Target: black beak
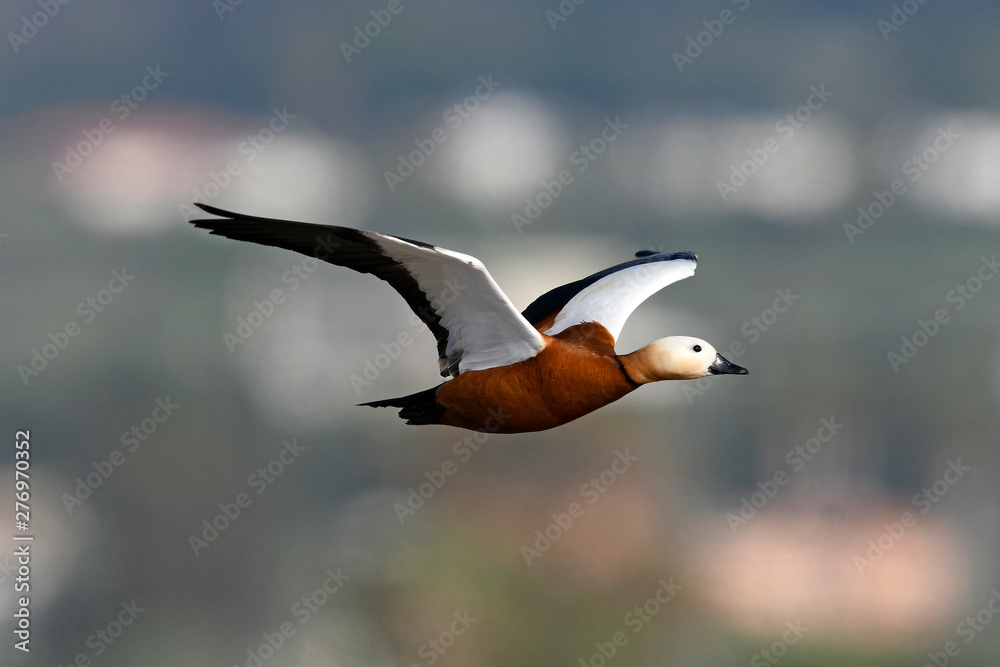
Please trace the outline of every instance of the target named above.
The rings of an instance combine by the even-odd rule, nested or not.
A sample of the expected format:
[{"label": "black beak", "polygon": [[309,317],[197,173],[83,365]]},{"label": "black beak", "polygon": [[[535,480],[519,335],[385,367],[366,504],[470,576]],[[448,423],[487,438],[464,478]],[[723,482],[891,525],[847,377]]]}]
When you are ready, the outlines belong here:
[{"label": "black beak", "polygon": [[713,363],[709,366],[709,370],[712,375],[729,374],[746,375],[750,372],[747,369],[734,364],[717,353],[717,355]]}]

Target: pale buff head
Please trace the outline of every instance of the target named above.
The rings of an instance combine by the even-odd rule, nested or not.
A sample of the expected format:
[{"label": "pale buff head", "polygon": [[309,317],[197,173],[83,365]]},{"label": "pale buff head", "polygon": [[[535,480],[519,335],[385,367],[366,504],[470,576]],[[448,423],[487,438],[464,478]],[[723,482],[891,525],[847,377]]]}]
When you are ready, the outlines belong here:
[{"label": "pale buff head", "polygon": [[711,375],[728,374],[746,375],[748,370],[732,363],[723,357],[707,342],[698,338],[683,336],[673,336],[657,340],[640,349],[622,358],[630,374],[640,383],[667,380],[695,379]]}]

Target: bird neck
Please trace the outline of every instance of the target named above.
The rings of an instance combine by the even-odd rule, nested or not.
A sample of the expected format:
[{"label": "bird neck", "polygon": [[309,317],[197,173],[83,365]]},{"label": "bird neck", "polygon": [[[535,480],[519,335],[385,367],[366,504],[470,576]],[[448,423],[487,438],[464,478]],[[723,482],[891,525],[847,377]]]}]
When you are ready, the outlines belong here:
[{"label": "bird neck", "polygon": [[631,353],[617,357],[626,372],[638,385],[667,380],[691,379],[693,376],[685,369],[674,363],[673,355],[659,341],[655,341]]},{"label": "bird neck", "polygon": [[653,372],[653,366],[651,362],[651,350],[647,346],[625,355],[619,355],[617,359],[627,377],[631,379],[636,385],[642,385],[662,379]]}]

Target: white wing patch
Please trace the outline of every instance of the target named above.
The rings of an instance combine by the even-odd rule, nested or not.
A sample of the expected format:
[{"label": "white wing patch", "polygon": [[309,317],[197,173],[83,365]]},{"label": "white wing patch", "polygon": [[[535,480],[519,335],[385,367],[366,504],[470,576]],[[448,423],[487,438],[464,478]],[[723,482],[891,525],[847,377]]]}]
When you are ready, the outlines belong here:
[{"label": "white wing patch", "polygon": [[634,265],[604,277],[580,291],[559,311],[552,325],[545,333],[549,335],[555,335],[572,326],[586,322],[596,322],[602,325],[617,339],[627,319],[634,309],[654,293],[673,283],[693,275],[696,267],[696,260],[681,258],[659,262],[650,262]]},{"label": "white wing patch", "polygon": [[448,332],[448,340],[442,365],[442,374],[458,375],[468,371],[481,370],[513,364],[533,357],[545,347],[540,334],[516,309],[491,276],[481,261],[472,256],[438,247],[429,248],[415,245],[394,237],[380,234],[372,234],[386,256],[402,264],[413,277],[440,319],[440,323]]}]

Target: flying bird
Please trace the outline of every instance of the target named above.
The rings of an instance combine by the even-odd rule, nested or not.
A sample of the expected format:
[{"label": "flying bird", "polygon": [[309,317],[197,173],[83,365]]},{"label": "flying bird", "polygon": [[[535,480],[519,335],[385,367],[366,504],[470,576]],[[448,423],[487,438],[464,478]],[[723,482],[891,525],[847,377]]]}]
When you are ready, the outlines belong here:
[{"label": "flying bird", "polygon": [[698,256],[691,252],[638,251],[635,258],[547,292],[519,313],[480,260],[475,257],[418,241],[364,230],[243,215],[200,203],[195,205],[217,218],[191,220],[192,225],[219,236],[287,249],[382,279],[392,286],[436,337],[441,375],[447,380],[434,387],[407,396],[370,402],[363,406],[399,408],[399,416],[412,425],[440,424],[481,431],[515,433],[545,430],[570,422],[625,396],[642,385],[660,380],[683,380],[723,374],[746,375],[748,370],[730,362],[702,339],[684,336],[664,337],[628,354],[617,355],[614,345],[628,316],[639,304],[659,290],[694,273]]}]

